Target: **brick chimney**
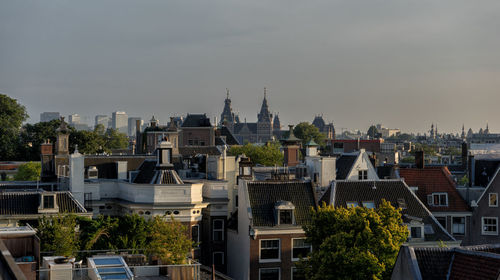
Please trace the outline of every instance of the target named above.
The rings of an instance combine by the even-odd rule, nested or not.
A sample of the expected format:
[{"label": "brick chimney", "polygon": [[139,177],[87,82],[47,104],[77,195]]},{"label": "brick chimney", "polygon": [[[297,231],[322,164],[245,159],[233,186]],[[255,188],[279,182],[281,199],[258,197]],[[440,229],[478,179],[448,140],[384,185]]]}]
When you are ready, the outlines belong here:
[{"label": "brick chimney", "polygon": [[417,168],[422,169],[425,167],[424,155],[424,151],[416,151],[415,156],[415,163]]}]

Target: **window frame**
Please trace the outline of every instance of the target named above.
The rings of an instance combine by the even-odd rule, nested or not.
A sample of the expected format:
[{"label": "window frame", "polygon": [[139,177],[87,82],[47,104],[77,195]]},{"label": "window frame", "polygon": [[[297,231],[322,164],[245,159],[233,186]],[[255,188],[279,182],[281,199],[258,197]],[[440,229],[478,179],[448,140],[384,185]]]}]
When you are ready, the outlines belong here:
[{"label": "window frame", "polygon": [[[362,206],[368,209],[373,209],[377,208],[375,206],[375,202],[373,201],[362,201]],[[366,203],[366,204],[370,203],[373,204],[373,207],[368,207],[364,204]]]},{"label": "window frame", "polygon": [[[429,206],[438,207],[448,207],[449,205],[448,193],[446,192],[436,192],[428,195],[427,196],[427,203]],[[445,195],[446,204],[441,204],[440,198],[441,195]],[[439,204],[434,204],[434,200],[436,195],[438,198]]]},{"label": "window frame", "polygon": [[[292,261],[298,261],[302,258],[294,258],[294,240],[299,240],[301,239],[305,241],[306,239],[306,237],[301,237],[299,238],[291,238],[291,257]],[[312,251],[312,246],[313,245],[309,244],[309,253],[313,252]],[[298,247],[301,248],[307,248],[305,247]]]},{"label": "window frame", "polygon": [[[498,236],[498,217],[490,217],[484,216],[482,217],[481,218],[481,235],[485,235]],[[495,220],[496,224],[496,232],[492,232],[486,231],[484,230],[485,224],[485,219],[488,219]]]},{"label": "window frame", "polygon": [[[42,209],[55,209],[56,207],[56,195],[54,194],[44,194],[42,197]],[[49,203],[46,203],[46,198],[47,199],[52,201]],[[52,205],[51,207],[47,207],[47,205],[45,204],[49,204],[51,203]]]},{"label": "window frame", "polygon": [[[192,241],[197,243],[197,247],[199,247],[200,241],[200,225],[198,224],[196,224],[191,226],[191,237]],[[194,226],[195,227],[197,227],[197,241],[193,240],[193,236],[192,235]]]},{"label": "window frame", "polygon": [[[212,222],[212,241],[217,242],[221,242],[225,240],[224,231],[225,226],[224,219],[213,219]],[[216,229],[215,226],[215,222],[217,221],[221,221],[222,223],[222,229]],[[216,240],[215,237],[216,236],[215,234],[216,230],[217,232],[221,231],[221,240]]]},{"label": "window frame", "polygon": [[[466,233],[466,228],[467,220],[465,216],[454,216],[452,217],[451,218],[451,234],[454,235],[465,235]],[[457,232],[454,231],[454,224],[455,226],[454,219],[458,218],[462,218],[464,219],[463,228],[463,233]],[[461,223],[457,225],[462,225]]]},{"label": "window frame", "polygon": [[366,169],[362,169],[364,170],[358,170],[358,180],[368,180],[368,170]]},{"label": "window frame", "polygon": [[293,279],[294,275],[294,270],[298,270],[299,269],[295,266],[292,266],[291,269],[291,278],[289,279],[293,280],[294,278]]},{"label": "window frame", "polygon": [[[281,262],[281,238],[272,238],[270,239],[259,239],[259,262],[261,263],[280,262]],[[276,259],[262,259],[262,241],[276,241],[274,240],[278,240],[278,258]]]},{"label": "window frame", "polygon": [[356,201],[346,201],[346,204],[347,208],[354,207],[358,207],[359,205],[360,204]]},{"label": "window frame", "polygon": [[[294,213],[293,209],[279,209],[278,212],[278,224],[281,225],[281,224],[286,225],[293,225],[295,224]],[[282,212],[289,212],[290,214],[290,223],[282,223],[281,218]]]},{"label": "window frame", "polygon": [[[491,207],[498,207],[498,193],[488,193],[488,206]],[[491,196],[494,195],[496,196],[496,204],[491,204]]]},{"label": "window frame", "polygon": [[278,279],[275,280],[281,280],[281,267],[267,267],[265,268],[259,268],[259,280],[261,280],[261,271],[264,270],[273,270],[277,269],[278,271],[278,275],[279,275]]}]

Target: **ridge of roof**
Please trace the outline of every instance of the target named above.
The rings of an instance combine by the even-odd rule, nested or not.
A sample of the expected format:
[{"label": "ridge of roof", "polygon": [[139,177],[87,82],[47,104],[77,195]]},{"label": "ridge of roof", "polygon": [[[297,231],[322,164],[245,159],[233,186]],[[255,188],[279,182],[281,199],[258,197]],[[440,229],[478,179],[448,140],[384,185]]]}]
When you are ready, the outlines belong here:
[{"label": "ridge of roof", "polygon": [[480,197],[478,199],[476,203],[477,203],[477,206],[483,197],[487,192],[492,184],[495,180],[498,175],[500,170],[500,166],[499,166],[496,171],[493,177],[490,181],[487,186],[484,190]]}]

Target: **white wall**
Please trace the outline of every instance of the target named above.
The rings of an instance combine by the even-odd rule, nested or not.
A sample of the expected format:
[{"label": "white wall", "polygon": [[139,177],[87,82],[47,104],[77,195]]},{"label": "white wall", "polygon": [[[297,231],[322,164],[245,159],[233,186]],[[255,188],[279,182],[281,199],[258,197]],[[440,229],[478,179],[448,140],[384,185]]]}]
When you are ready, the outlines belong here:
[{"label": "white wall", "polygon": [[350,172],[346,178],[346,180],[357,180],[359,179],[358,175],[358,171],[361,170],[368,170],[368,180],[377,180],[379,179],[375,169],[371,163],[367,153],[362,148],[360,154],[360,155],[354,163]]},{"label": "white wall", "polygon": [[84,156],[77,152],[70,155],[70,169],[69,188],[71,192],[77,201],[84,205],[84,193],[85,189],[84,184]]}]

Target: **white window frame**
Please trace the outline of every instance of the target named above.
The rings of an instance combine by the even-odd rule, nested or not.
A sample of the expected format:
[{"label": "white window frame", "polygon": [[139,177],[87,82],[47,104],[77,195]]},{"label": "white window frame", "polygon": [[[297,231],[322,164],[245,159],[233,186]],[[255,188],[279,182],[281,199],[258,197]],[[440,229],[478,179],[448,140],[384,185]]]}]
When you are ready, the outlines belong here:
[{"label": "white window frame", "polygon": [[[467,220],[465,216],[452,216],[451,219],[451,233],[454,235],[465,235],[466,233],[466,228]],[[464,229],[463,233],[458,233],[454,232],[454,224],[453,219],[456,218],[463,218],[464,220]]]},{"label": "white window frame", "polygon": [[281,212],[284,211],[290,211],[291,213],[291,223],[289,224],[283,224],[286,225],[295,225],[294,209],[293,211],[293,209],[279,209],[278,212],[278,225],[282,224],[281,223]]},{"label": "white window frame", "polygon": [[[224,232],[225,224],[223,219],[216,219],[212,220],[212,241],[218,242],[223,241],[225,240],[224,236]],[[222,231],[222,239],[220,240],[215,240],[215,234],[216,230],[217,232]],[[222,223],[222,229],[215,229],[215,227],[214,226],[216,221],[221,221]]]},{"label": "white window frame", "polygon": [[[306,238],[304,237],[302,238],[292,238],[291,241],[291,255],[292,261],[298,261],[301,259],[299,258],[294,258],[293,255],[294,244],[293,243],[294,240],[302,239],[305,240]],[[310,243],[309,252],[312,252],[312,246]]]},{"label": "white window frame", "polygon": [[[369,209],[374,209],[376,208],[375,205],[374,201],[362,201],[362,206]],[[364,204],[366,203],[372,203],[373,205],[373,207],[368,207]]]},{"label": "white window frame", "polygon": [[212,264],[213,262],[215,266],[216,265],[214,259],[215,261],[215,255],[218,254],[222,254],[222,264],[219,265],[224,265],[225,263],[224,258],[225,260],[225,256],[224,252],[220,251],[216,251],[212,253]]},{"label": "white window frame", "polygon": [[[429,195],[427,195],[427,202],[429,206],[442,207],[448,207],[449,205],[448,195],[447,192],[437,192]],[[437,204],[439,205],[434,204],[434,196],[438,196],[438,200],[440,201],[439,196],[441,195],[445,195],[446,197],[446,203],[445,205]]]},{"label": "white window frame", "polygon": [[[271,239],[260,239],[259,242],[259,262],[261,263],[280,262],[281,262],[281,239],[279,238],[273,238]],[[278,259],[262,259],[261,257],[262,245],[262,241],[275,241],[273,240],[278,240]],[[260,273],[259,274],[260,276]]]},{"label": "white window frame", "polygon": [[259,268],[259,280],[261,279],[261,271],[264,270],[278,269],[279,277],[279,278],[275,280],[281,280],[281,268],[279,267],[270,267],[268,268]]},{"label": "white window frame", "polygon": [[[424,240],[425,238],[425,232],[424,225],[422,224],[408,224],[409,236],[410,240],[418,241],[420,240]],[[420,238],[414,237],[412,237],[411,230],[412,227],[419,228],[421,233],[421,237]]]},{"label": "white window frame", "polygon": [[[481,234],[484,235],[489,235],[498,236],[498,217],[481,217]],[[491,219],[496,221],[496,232],[486,232],[484,229],[485,225],[484,220],[486,219]]]},{"label": "white window frame", "polygon": [[[489,193],[488,196],[488,203],[489,207],[498,207],[498,193]],[[496,195],[496,204],[494,205],[490,204],[491,198],[492,195]]]}]

